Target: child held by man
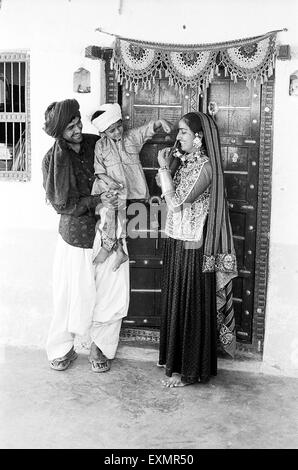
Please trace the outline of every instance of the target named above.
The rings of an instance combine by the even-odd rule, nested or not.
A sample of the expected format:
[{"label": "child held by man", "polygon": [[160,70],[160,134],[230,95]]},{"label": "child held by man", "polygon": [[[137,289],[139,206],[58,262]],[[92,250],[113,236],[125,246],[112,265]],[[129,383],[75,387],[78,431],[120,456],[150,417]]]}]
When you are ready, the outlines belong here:
[{"label": "child held by man", "polygon": [[101,137],[97,142],[95,148],[94,167],[96,178],[93,185],[92,194],[99,194],[107,190],[111,195],[117,194],[119,199],[118,209],[109,208],[98,205],[95,212],[101,216],[96,227],[96,233],[93,248],[93,260],[95,264],[104,262],[114,249],[116,252],[116,259],[112,270],[116,271],[128,258],[125,241],[126,235],[126,207],[127,201],[145,201],[149,199],[149,192],[143,169],[140,161],[139,154],[145,142],[151,139],[161,128],[167,133],[171,132],[171,125],[163,119],[152,121],[142,126],[124,132],[121,109],[118,103],[101,105],[91,118],[92,123],[100,133]]}]

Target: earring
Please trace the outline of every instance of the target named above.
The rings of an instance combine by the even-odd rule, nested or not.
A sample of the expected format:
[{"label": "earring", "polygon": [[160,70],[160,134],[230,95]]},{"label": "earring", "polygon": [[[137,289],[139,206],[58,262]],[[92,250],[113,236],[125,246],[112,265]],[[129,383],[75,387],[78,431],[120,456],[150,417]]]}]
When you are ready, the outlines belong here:
[{"label": "earring", "polygon": [[195,137],[193,141],[193,145],[196,149],[200,149],[202,145],[202,138],[198,136],[200,135],[197,133],[195,133]]}]

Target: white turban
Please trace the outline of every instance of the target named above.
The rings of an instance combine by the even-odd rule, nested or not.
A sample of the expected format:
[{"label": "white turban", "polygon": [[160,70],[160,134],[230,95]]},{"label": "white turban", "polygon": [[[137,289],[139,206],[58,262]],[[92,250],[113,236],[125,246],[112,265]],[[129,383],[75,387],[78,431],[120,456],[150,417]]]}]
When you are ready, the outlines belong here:
[{"label": "white turban", "polygon": [[93,125],[97,128],[99,132],[104,132],[110,126],[118,121],[122,119],[121,106],[117,103],[113,103],[115,104],[105,104],[101,105],[98,109],[98,111],[104,111],[102,114],[91,121]]}]

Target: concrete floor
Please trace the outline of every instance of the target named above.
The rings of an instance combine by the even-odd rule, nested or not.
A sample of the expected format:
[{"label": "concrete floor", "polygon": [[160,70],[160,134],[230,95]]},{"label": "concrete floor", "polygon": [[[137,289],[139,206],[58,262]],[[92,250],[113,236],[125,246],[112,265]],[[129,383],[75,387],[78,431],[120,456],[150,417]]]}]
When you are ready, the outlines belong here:
[{"label": "concrete floor", "polygon": [[49,368],[44,351],[6,347],[1,350],[0,401],[1,405],[0,448],[9,449],[223,449],[283,449],[298,448],[298,379],[268,375],[250,371],[249,362],[220,360],[218,376],[206,384],[173,389],[162,388],[163,370],[156,367],[157,349],[130,347],[122,343],[119,348],[117,358],[113,361],[111,371],[103,374],[96,374],[91,371],[86,352],[81,352],[78,358],[66,372],[56,372]]}]

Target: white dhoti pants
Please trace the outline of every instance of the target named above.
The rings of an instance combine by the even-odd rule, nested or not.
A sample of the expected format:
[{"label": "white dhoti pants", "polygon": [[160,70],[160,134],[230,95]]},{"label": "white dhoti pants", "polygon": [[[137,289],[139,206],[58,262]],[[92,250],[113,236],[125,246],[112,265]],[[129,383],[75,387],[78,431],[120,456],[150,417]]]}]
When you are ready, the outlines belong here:
[{"label": "white dhoti pants", "polygon": [[53,290],[54,312],[48,336],[46,348],[48,359],[52,360],[63,356],[70,350],[74,343],[75,334],[83,335],[90,331],[90,336],[95,343],[109,359],[114,359],[119,341],[119,336],[122,320],[127,314],[129,303],[129,262],[124,263],[113,273],[112,268],[117,253],[112,253],[104,263],[94,266],[92,262],[92,249],[85,249],[71,246],[64,241],[59,234],[53,268]]}]

